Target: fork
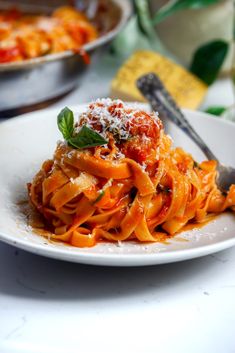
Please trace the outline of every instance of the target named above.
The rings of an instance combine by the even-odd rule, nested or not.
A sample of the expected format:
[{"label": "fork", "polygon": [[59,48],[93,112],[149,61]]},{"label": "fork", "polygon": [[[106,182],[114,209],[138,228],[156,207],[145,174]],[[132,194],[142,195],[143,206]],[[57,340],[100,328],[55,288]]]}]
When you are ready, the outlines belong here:
[{"label": "fork", "polygon": [[168,93],[160,79],[153,73],[149,73],[139,78],[136,83],[138,88],[146,99],[147,99],[151,106],[154,111],[158,111],[163,119],[165,118],[171,120],[175,124],[182,130],[196,143],[206,156],[210,160],[215,160],[217,163],[217,184],[219,188],[222,192],[227,192],[232,184],[235,184],[235,168],[221,164],[218,159],[204,141],[193,128],[169,93]]}]

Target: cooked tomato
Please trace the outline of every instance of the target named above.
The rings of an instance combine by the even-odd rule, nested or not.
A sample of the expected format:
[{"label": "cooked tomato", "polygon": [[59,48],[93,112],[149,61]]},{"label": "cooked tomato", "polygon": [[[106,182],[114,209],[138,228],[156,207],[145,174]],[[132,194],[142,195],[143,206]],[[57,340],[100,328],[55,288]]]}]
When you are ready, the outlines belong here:
[{"label": "cooked tomato", "polygon": [[20,57],[20,52],[19,47],[15,46],[15,47],[3,49],[0,48],[0,63],[7,63],[13,61],[14,61],[18,58],[16,57]]},{"label": "cooked tomato", "polygon": [[128,123],[129,129],[130,129],[130,133],[134,136],[139,135],[145,135],[145,136],[153,139],[157,139],[159,136],[160,131],[162,127],[162,125],[159,120],[147,113],[143,111],[138,111],[140,112],[134,112],[133,116],[130,119]]}]

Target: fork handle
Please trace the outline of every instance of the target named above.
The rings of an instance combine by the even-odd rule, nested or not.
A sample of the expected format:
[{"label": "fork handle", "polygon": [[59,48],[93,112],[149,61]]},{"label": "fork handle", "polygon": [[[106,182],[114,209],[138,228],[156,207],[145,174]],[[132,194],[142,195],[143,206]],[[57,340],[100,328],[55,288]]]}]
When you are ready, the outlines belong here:
[{"label": "fork handle", "polygon": [[194,129],[190,123],[189,123],[176,103],[167,91],[164,86],[160,79],[153,73],[150,73],[141,77],[137,81],[137,86],[143,95],[148,101],[151,105],[154,111],[158,111],[162,119],[169,119],[188,135],[199,147],[204,153],[209,160],[214,160],[218,161],[217,157],[213,153],[203,140]]}]

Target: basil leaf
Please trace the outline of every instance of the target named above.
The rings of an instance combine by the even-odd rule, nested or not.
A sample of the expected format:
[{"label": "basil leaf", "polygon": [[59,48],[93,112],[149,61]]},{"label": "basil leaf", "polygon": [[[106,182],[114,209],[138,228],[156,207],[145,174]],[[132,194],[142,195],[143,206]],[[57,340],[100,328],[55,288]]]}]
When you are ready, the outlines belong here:
[{"label": "basil leaf", "polygon": [[199,9],[216,3],[220,1],[220,0],[174,0],[167,2],[167,4],[161,7],[154,16],[152,22],[153,20],[153,24],[157,24],[164,20],[167,17],[171,15],[180,10],[189,9]]},{"label": "basil leaf", "polygon": [[228,51],[229,45],[228,43],[222,40],[215,40],[204,45],[198,48],[194,55],[190,68],[190,71],[200,78],[204,82],[209,85],[213,83],[217,76],[226,56]]},{"label": "basil leaf", "polygon": [[74,116],[72,111],[67,107],[63,108],[57,117],[57,123],[58,127],[62,134],[65,140],[69,140],[72,137],[74,129]]},{"label": "basil leaf", "polygon": [[106,144],[108,143],[100,134],[91,129],[84,125],[83,125],[81,129],[78,133],[78,134],[73,137],[69,138],[68,141],[69,144],[76,148],[80,148],[80,149],[92,147]]},{"label": "basil leaf", "polygon": [[212,106],[208,108],[205,111],[205,112],[213,115],[220,116],[225,112],[227,108],[222,106]]},{"label": "basil leaf", "polygon": [[[150,30],[147,35],[147,28],[143,29],[144,26],[142,21],[142,30],[140,27],[140,20],[136,14],[131,17],[126,26],[118,35],[112,42],[110,49],[110,53],[111,53],[113,57],[107,55],[104,60],[106,61],[105,65],[113,65],[114,61],[120,65],[121,63],[137,50],[153,50],[158,52],[166,56],[172,57],[172,53],[167,50],[159,38],[154,28],[152,34],[150,34]],[[149,24],[153,27],[151,23]]]}]

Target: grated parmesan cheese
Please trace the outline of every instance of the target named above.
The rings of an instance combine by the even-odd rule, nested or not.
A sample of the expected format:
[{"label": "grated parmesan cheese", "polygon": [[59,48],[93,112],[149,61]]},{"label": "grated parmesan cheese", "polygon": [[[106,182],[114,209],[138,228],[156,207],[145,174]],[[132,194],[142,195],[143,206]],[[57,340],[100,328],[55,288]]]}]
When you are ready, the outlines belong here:
[{"label": "grated parmesan cheese", "polygon": [[[78,118],[78,122],[75,128],[75,132],[78,133],[82,125],[85,124],[90,128],[94,129],[98,125],[100,130],[99,133],[106,139],[108,132],[111,132],[117,140],[127,140],[133,136],[130,131],[131,127],[130,119],[138,112],[139,115],[140,111],[137,107],[131,108],[127,105],[126,105],[120,100],[113,100],[109,98],[105,98],[101,99],[98,99],[90,104],[89,105],[85,112],[81,114]],[[150,113],[149,115],[156,121],[156,125],[159,125],[160,120],[157,113]],[[137,120],[141,120],[141,124],[144,125],[144,121],[138,116]],[[147,141],[148,137],[147,136],[143,136]],[[146,128],[150,127],[146,122]]]}]

